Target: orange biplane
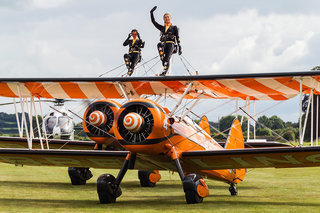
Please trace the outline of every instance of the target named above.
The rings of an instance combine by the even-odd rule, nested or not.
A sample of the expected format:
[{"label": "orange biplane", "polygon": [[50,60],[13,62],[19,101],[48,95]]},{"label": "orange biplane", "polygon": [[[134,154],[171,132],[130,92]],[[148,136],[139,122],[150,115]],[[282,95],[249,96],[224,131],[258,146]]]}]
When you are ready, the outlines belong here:
[{"label": "orange biplane", "polygon": [[[244,180],[246,168],[260,168],[271,167],[280,168],[320,166],[320,147],[276,147],[243,149],[245,145],[240,121],[235,119],[232,125],[227,139],[223,148],[211,137],[208,119],[204,115],[198,125],[187,116],[197,104],[200,99],[231,99],[254,100],[286,100],[302,94],[320,94],[320,74],[316,72],[297,72],[295,73],[278,73],[223,75],[147,77],[113,78],[40,78],[0,79],[0,96],[18,98],[23,102],[29,97],[32,104],[35,98],[102,99],[94,102],[89,105],[83,117],[84,130],[90,138],[98,144],[118,143],[127,151],[81,150],[66,150],[32,149],[32,135],[27,133],[28,149],[14,148],[0,148],[0,162],[16,164],[43,166],[64,166],[86,168],[120,169],[117,177],[107,174],[101,175],[97,181],[97,187],[100,203],[112,203],[122,194],[120,184],[128,169],[135,169],[142,170],[139,174],[139,178],[147,185],[156,183],[160,178],[159,170],[168,170],[177,171],[181,179],[187,203],[200,203],[209,193],[208,187],[201,175],[228,183],[231,195],[237,195],[236,184]],[[161,97],[173,97],[178,103],[171,109],[162,106],[158,103]],[[194,99],[193,103],[184,114],[178,116],[176,112],[184,99]],[[122,105],[111,99],[124,99],[126,103]],[[153,101],[150,97],[156,97]]]}]

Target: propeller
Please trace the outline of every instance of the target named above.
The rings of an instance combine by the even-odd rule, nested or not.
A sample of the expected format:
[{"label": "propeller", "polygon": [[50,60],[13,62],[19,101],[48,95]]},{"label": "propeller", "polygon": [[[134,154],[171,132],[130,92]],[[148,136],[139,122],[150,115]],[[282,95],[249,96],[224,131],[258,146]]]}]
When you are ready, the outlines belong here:
[{"label": "propeller", "polygon": [[154,126],[154,119],[152,114],[149,109],[145,106],[138,104],[133,104],[124,109],[123,111],[120,115],[118,121],[118,127],[119,133],[123,139],[130,142],[135,144],[140,143],[146,140],[147,137],[151,134],[153,126]]}]

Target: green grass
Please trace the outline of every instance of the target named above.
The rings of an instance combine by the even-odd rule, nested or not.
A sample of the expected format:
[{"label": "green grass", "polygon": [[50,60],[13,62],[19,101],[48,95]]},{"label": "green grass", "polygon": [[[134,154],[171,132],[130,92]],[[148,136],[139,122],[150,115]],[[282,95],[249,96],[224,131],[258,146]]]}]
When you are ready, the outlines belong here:
[{"label": "green grass", "polygon": [[235,197],[230,197],[227,184],[215,181],[207,180],[211,195],[200,204],[190,205],[185,204],[184,193],[177,174],[171,174],[167,171],[161,171],[162,179],[155,188],[140,188],[136,171],[129,171],[122,182],[122,196],[117,199],[117,203],[101,205],[98,200],[95,182],[99,175],[108,172],[116,176],[118,170],[100,170],[92,169],[94,176],[85,186],[71,186],[66,168],[44,167],[16,167],[12,165],[0,164],[0,212],[140,212],[245,212],[319,212],[320,206],[320,168],[278,169],[259,169],[249,170],[245,181],[238,185],[239,195]]}]

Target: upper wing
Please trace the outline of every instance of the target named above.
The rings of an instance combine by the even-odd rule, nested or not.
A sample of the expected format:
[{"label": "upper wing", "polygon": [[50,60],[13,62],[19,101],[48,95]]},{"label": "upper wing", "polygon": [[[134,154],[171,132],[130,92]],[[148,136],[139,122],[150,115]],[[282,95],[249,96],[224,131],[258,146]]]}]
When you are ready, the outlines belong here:
[{"label": "upper wing", "polygon": [[[89,151],[79,150],[33,150],[25,149],[9,148],[11,149],[0,148],[0,162],[18,165],[45,166],[77,167],[103,168],[106,169],[120,169],[129,151],[99,151],[93,150]],[[162,167],[157,166],[150,162],[141,158],[137,157],[135,164],[135,169],[142,169],[146,170],[163,169]]]},{"label": "upper wing", "polygon": [[249,168],[260,168],[271,167],[280,168],[303,167],[307,167],[320,166],[320,146],[315,147],[305,147],[263,148],[241,149],[218,150],[212,151],[189,151],[182,154],[182,163],[185,168],[191,168],[194,170],[230,169]]},{"label": "upper wing", "polygon": [[24,78],[18,79],[0,79],[0,96],[9,97],[19,97],[19,94],[24,97],[29,97],[33,96],[41,98],[77,98],[81,99],[102,98],[124,98],[123,91],[130,97],[137,98],[143,95],[182,95],[192,81],[192,86],[186,98],[196,99],[201,98],[213,98],[224,99],[237,98],[244,99],[248,98],[258,100],[286,100],[295,96],[300,93],[300,81],[302,84],[302,93],[309,93],[312,88],[315,94],[320,94],[320,72],[309,72],[281,73],[240,74],[236,75],[215,75],[193,76],[143,77],[115,78],[42,78],[30,79]]}]

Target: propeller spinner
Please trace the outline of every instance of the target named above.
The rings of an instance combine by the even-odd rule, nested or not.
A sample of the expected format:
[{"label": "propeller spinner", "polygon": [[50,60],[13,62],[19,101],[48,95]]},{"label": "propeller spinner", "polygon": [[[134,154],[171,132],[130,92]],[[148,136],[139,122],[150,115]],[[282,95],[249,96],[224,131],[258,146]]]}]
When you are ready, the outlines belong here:
[{"label": "propeller spinner", "polygon": [[138,132],[143,128],[144,120],[141,115],[138,114],[138,113],[130,112],[132,113],[128,113],[124,118],[123,124],[126,129],[131,132]]},{"label": "propeller spinner", "polygon": [[99,126],[103,124],[106,124],[107,120],[107,119],[106,115],[102,112],[98,110],[91,112],[89,116],[89,120],[90,124],[95,126]]}]

